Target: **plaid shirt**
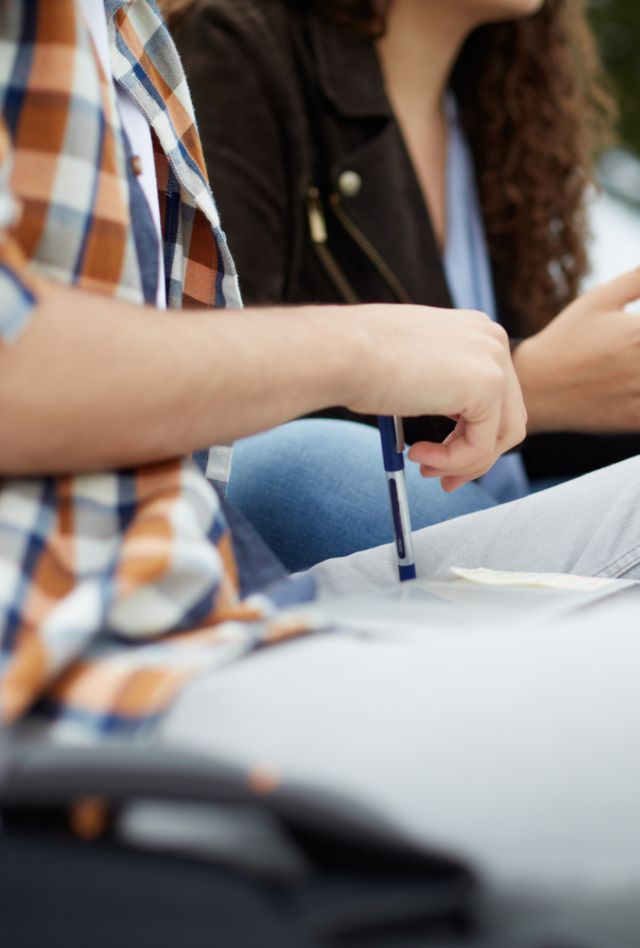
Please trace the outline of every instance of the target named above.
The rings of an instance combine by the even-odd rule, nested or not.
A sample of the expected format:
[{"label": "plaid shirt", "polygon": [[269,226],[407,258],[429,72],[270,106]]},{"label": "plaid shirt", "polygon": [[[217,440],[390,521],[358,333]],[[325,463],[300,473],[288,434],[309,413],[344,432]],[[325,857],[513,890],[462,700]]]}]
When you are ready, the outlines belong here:
[{"label": "plaid shirt", "polygon": [[[150,725],[161,714],[182,684],[192,676],[289,630],[275,618],[273,603],[264,596],[241,602],[229,534],[214,491],[188,461],[95,475],[0,480],[0,723],[11,724],[27,715],[55,733],[121,734]],[[6,0],[0,7],[0,103],[5,127],[0,129],[0,346],[7,348],[28,325],[38,303],[28,280],[33,273],[133,302],[143,302],[142,281],[131,224],[127,159],[112,80],[103,74],[78,2],[71,0]],[[237,279],[207,181],[190,99],[180,62],[153,0],[105,0],[114,78],[141,108],[152,128],[161,211],[169,306],[240,306]]]}]

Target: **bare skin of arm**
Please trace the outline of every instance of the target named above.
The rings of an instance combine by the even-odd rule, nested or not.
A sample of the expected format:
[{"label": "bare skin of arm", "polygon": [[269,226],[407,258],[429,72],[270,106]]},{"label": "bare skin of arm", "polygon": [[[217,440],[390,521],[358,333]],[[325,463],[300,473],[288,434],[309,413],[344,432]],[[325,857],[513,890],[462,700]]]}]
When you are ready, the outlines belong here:
[{"label": "bare skin of arm", "polygon": [[640,314],[625,312],[625,306],[640,298],[640,269],[636,269],[586,293],[562,312],[541,331],[520,344],[514,353],[514,362],[524,393],[528,411],[530,431],[634,432],[640,430]]},{"label": "bare skin of arm", "polygon": [[363,306],[346,313],[342,307],[234,311],[160,312],[41,282],[36,286],[40,302],[29,326],[13,344],[0,348],[0,474],[65,473],[137,465],[183,455],[209,445],[234,440],[326,406],[343,405],[360,412],[412,415],[435,413],[459,417],[458,435],[446,445],[415,444],[411,454],[429,476],[438,476],[449,490],[489,468],[498,455],[524,438],[526,417],[521,393],[509,354],[506,335],[482,314],[400,306]]}]

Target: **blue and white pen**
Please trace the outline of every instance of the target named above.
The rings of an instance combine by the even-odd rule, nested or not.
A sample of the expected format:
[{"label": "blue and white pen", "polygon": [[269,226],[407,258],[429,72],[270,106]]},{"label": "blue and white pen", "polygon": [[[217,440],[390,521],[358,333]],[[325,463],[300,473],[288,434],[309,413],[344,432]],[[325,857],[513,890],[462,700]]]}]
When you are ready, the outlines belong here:
[{"label": "blue and white pen", "polygon": [[387,477],[392,517],[395,536],[399,577],[401,582],[416,578],[410,515],[406,483],[403,452],[405,447],[403,423],[401,418],[394,416],[378,416],[378,424],[381,437],[384,462]]}]

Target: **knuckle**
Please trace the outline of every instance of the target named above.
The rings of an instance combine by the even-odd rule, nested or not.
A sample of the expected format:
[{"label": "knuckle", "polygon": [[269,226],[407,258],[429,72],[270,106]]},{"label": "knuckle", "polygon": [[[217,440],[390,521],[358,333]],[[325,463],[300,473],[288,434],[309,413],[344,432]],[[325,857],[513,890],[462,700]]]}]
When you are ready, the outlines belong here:
[{"label": "knuckle", "polygon": [[492,337],[503,346],[509,346],[509,339],[508,334],[504,327],[494,321],[490,321],[490,325],[486,328]]},{"label": "knuckle", "polygon": [[492,326],[489,326],[482,338],[481,343],[482,352],[486,358],[503,372],[507,364],[508,354],[508,345],[500,336],[496,334]]},{"label": "knuckle", "polygon": [[505,334],[504,340],[496,336],[492,336],[490,343],[491,353],[494,359],[503,367],[507,365],[508,351],[508,340]]},{"label": "knuckle", "polygon": [[492,393],[496,393],[504,388],[505,380],[505,375],[500,366],[497,360],[487,362],[483,370],[482,379],[482,383],[485,389]]},{"label": "knuckle", "polygon": [[478,310],[466,310],[465,314],[468,319],[482,328],[485,329],[492,324],[492,320],[485,312]]},{"label": "knuckle", "polygon": [[487,338],[496,340],[502,344],[509,344],[508,332],[497,322],[484,312],[477,310],[470,310],[468,314]]},{"label": "knuckle", "polygon": [[520,421],[510,424],[500,435],[500,441],[502,446],[506,449],[517,446],[526,439],[527,431],[526,426]]}]

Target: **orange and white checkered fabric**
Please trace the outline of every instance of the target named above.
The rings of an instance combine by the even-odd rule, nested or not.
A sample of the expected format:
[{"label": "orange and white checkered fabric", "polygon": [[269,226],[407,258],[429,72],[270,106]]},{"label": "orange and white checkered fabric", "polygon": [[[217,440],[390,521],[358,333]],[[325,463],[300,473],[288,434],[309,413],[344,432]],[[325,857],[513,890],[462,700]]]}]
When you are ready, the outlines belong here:
[{"label": "orange and white checkered fabric", "polygon": [[[0,722],[8,726],[28,714],[49,729],[73,729],[100,735],[125,733],[153,723],[187,678],[283,632],[266,596],[247,602],[240,599],[230,536],[215,493],[188,460],[132,470],[82,476],[13,478],[0,481]],[[10,360],[12,344],[37,316],[37,300],[29,281],[31,273],[133,302],[143,302],[142,281],[132,233],[125,150],[112,81],[102,71],[78,3],[73,0],[10,0],[0,5],[0,116],[0,353]],[[113,77],[141,108],[153,132],[162,222],[169,306],[240,306],[237,279],[207,180],[189,95],[179,59],[153,0],[105,0],[105,10],[110,31]]]}]

